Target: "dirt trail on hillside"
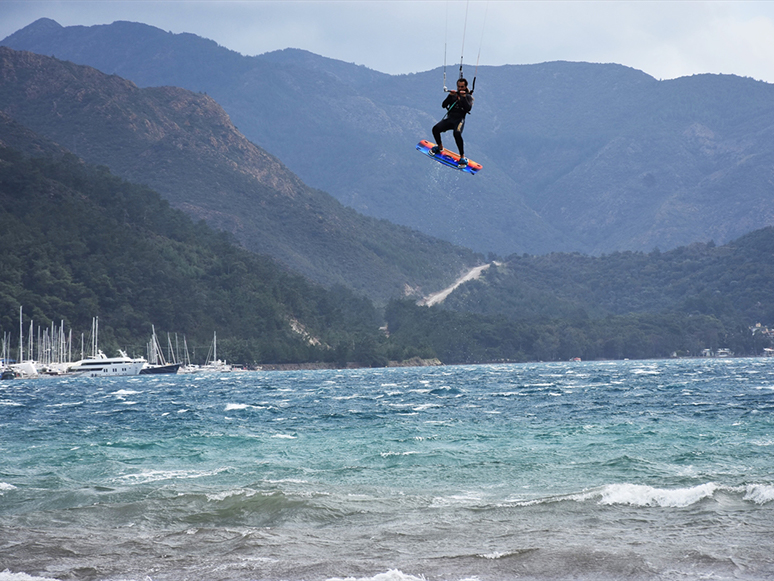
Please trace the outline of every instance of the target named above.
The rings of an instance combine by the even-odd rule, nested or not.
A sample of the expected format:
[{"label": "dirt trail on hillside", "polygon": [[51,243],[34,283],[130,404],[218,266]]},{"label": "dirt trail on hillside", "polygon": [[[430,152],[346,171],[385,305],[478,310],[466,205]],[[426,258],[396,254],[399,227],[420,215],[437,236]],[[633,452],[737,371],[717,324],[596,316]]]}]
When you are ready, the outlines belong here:
[{"label": "dirt trail on hillside", "polygon": [[446,299],[456,288],[465,282],[472,280],[478,279],[482,273],[492,265],[490,264],[485,264],[473,268],[458,279],[450,286],[443,290],[429,295],[418,301],[418,304],[424,306],[431,306],[439,303]]}]

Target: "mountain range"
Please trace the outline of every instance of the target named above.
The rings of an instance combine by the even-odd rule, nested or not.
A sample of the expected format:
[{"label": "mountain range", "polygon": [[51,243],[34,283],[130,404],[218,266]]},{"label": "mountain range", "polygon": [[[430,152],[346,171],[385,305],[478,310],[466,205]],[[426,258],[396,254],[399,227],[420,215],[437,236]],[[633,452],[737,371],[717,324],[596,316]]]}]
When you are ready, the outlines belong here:
[{"label": "mountain range", "polygon": [[394,224],[358,213],[321,191],[307,186],[275,157],[248,141],[234,126],[225,111],[209,96],[174,87],[138,88],[133,82],[83,66],[32,53],[0,47],[0,111],[30,130],[57,143],[94,165],[103,165],[124,179],[148,185],[193,217],[232,234],[246,249],[269,256],[287,267],[329,287],[340,283],[381,303],[394,296],[416,295],[448,285],[459,273],[482,259],[471,251]]},{"label": "mountain range", "polygon": [[733,75],[701,75],[663,81],[622,65],[561,62],[479,68],[473,111],[465,128],[467,155],[484,164],[484,171],[474,177],[451,171],[420,156],[413,147],[442,115],[442,70],[395,76],[290,48],[257,56],[244,56],[195,35],[170,33],[140,23],[118,22],[109,25],[65,27],[43,18],[7,37],[0,44],[93,66],[106,73],[119,75],[143,87],[178,86],[212,95],[248,139],[278,158],[307,184],[323,190],[358,212],[404,225],[476,251],[500,254],[569,251],[597,254],[623,250],[665,250],[699,241],[725,243],[752,230],[774,224],[774,86]]}]

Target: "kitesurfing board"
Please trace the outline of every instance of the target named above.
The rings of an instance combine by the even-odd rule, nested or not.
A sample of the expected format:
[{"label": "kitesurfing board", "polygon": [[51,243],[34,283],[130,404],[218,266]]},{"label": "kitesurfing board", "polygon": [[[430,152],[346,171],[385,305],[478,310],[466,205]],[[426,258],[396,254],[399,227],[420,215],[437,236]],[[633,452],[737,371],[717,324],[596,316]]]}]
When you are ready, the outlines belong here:
[{"label": "kitesurfing board", "polygon": [[439,162],[443,164],[458,170],[467,172],[474,175],[482,169],[482,165],[471,160],[465,165],[459,165],[460,156],[456,153],[450,151],[446,149],[442,149],[441,153],[435,154],[430,150],[436,145],[426,140],[422,140],[417,144],[416,149]]}]

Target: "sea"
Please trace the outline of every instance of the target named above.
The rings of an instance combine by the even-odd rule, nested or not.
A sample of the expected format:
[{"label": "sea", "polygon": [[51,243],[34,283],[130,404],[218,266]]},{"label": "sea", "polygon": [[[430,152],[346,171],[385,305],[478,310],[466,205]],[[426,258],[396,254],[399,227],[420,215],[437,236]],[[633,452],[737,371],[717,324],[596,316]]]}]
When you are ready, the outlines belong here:
[{"label": "sea", "polygon": [[774,358],[733,358],[512,364],[341,370],[263,371],[198,375],[85,378],[66,377],[0,381],[0,581],[85,580],[103,581],[334,580],[392,581],[629,580],[774,580]]}]

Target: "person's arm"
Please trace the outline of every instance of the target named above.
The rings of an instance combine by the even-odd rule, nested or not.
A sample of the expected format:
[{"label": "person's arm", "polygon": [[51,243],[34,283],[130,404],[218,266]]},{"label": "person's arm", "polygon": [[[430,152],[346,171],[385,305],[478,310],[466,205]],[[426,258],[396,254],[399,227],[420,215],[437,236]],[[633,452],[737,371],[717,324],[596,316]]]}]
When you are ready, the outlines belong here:
[{"label": "person's arm", "polygon": [[467,93],[459,99],[459,105],[465,113],[469,113],[471,111],[473,103],[473,98],[471,94]]}]

